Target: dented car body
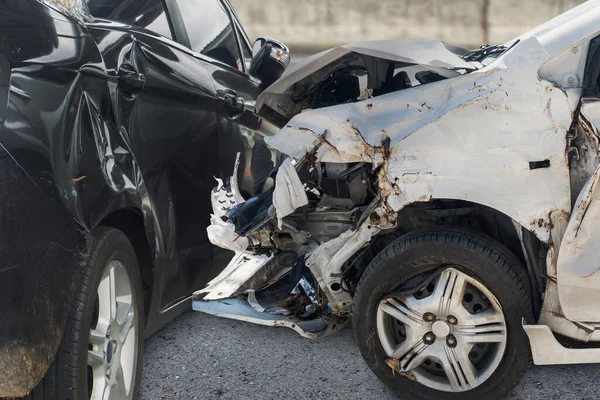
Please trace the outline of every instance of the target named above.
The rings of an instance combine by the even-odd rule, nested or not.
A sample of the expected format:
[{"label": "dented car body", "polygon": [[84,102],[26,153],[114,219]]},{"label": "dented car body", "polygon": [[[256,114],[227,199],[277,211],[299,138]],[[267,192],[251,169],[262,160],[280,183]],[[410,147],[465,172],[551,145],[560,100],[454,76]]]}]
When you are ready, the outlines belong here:
[{"label": "dented car body", "polygon": [[[343,46],[316,55],[293,67],[258,97],[255,113],[279,126],[279,132],[264,141],[284,156],[265,177],[261,192],[250,198],[239,197],[235,179],[213,190],[213,222],[208,235],[214,244],[237,252],[229,266],[204,289],[195,293],[194,309],[214,314],[269,325],[291,327],[308,338],[334,333],[353,314],[359,345],[372,369],[392,388],[421,396],[458,391],[485,394],[494,369],[499,376],[515,337],[530,339],[520,356],[540,364],[600,362],[600,274],[597,263],[599,154],[600,66],[600,1],[590,1],[501,46],[486,46],[472,52],[439,42],[382,41]],[[364,306],[360,287],[381,287],[363,280],[377,280],[369,270],[385,271],[380,260],[446,235],[422,236],[451,226],[463,235],[483,235],[515,257],[506,262],[520,265],[521,272],[509,274],[527,290],[526,302],[534,317],[522,313],[516,318],[494,283],[484,285],[468,260],[461,265],[449,255],[439,255],[441,261],[390,285],[391,290]],[[379,344],[361,344],[360,323],[378,338],[385,357],[379,364],[369,355]],[[491,347],[486,361],[474,360],[474,342]],[[401,325],[399,340],[385,333],[389,316]],[[489,312],[488,319],[462,329],[460,313],[467,320]],[[454,289],[464,302],[442,307],[445,296],[453,297]],[[398,268],[406,268],[408,254],[396,257]],[[427,299],[442,298],[434,313]],[[474,293],[484,299],[469,309]],[[425,322],[424,335],[409,343]],[[472,344],[460,347],[467,330]],[[377,310],[379,317],[368,317],[369,310]],[[438,347],[441,334],[447,348]],[[439,372],[427,367],[438,362]]]}]

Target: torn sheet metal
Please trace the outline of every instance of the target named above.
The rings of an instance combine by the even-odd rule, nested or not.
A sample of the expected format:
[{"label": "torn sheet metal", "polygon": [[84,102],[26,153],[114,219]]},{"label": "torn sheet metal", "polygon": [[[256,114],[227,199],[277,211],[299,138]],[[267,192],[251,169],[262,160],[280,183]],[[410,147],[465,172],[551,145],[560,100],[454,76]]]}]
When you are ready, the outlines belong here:
[{"label": "torn sheet metal", "polygon": [[292,329],[305,338],[312,339],[331,333],[327,330],[328,326],[324,324],[323,319],[318,319],[307,321],[292,320],[288,317],[281,315],[276,315],[258,311],[253,308],[250,304],[240,299],[234,298],[222,300],[210,301],[193,300],[193,307],[194,310],[220,317],[249,322],[261,325],[277,327],[286,327]]},{"label": "torn sheet metal", "polygon": [[[293,154],[323,132],[327,131],[327,140],[333,146],[322,146],[318,154],[319,161],[358,161],[373,162],[375,168],[383,165],[388,188],[383,195],[390,208],[397,211],[410,204],[435,199],[460,199],[492,207],[511,217],[546,243],[550,240],[550,213],[561,210],[567,215],[570,208],[569,175],[565,152],[567,131],[571,123],[573,110],[565,92],[538,78],[538,67],[547,60],[548,55],[535,37],[523,40],[509,52],[485,69],[454,78],[411,88],[354,103],[303,112],[294,117],[275,137],[269,138],[268,144],[286,154]],[[531,170],[529,162],[549,159],[548,168]],[[389,136],[389,154],[381,144]],[[510,185],[498,185],[497,182],[510,182]]]},{"label": "torn sheet metal", "polygon": [[249,247],[249,238],[240,236],[235,233],[235,225],[228,221],[224,221],[219,217],[212,215],[211,218],[211,225],[207,227],[207,231],[208,237],[211,243],[222,248],[238,252],[243,252]]},{"label": "torn sheet metal", "polygon": [[[405,65],[422,65],[437,69],[443,69],[452,70],[457,69],[472,70],[477,69],[474,65],[463,60],[460,56],[466,54],[468,50],[438,41],[419,41],[383,40],[344,45],[318,53],[289,68],[283,76],[260,95],[256,102],[256,113],[268,119],[268,113],[264,109],[274,110],[286,121],[299,111],[296,103],[304,98],[318,86],[325,77],[346,63],[359,63],[369,67],[374,73],[377,69],[377,60],[386,60]],[[379,75],[385,75],[385,71],[379,71]]]},{"label": "torn sheet metal", "polygon": [[197,296],[206,293],[202,300],[211,300],[222,299],[234,296],[239,289],[260,270],[264,267],[271,261],[273,257],[268,255],[262,255],[252,256],[242,253],[236,253],[236,254],[225,269],[215,278],[207,284],[205,288],[195,293]]},{"label": "torn sheet metal", "polygon": [[558,256],[557,268],[558,276],[558,288],[560,303],[566,317],[574,321],[600,321],[600,274],[600,260],[598,256],[598,248],[600,248],[600,226],[598,222],[600,218],[600,192],[598,188],[600,180],[600,165],[584,187],[576,203],[573,214],[563,238]]},{"label": "torn sheet metal", "polygon": [[279,80],[264,91],[258,99],[255,107],[258,111],[270,93],[286,93],[293,85],[323,68],[351,53],[408,64],[417,64],[449,69],[475,69],[473,65],[465,61],[460,57],[469,51],[466,49],[445,43],[441,41],[381,40],[348,44],[326,50],[306,58],[290,67]]},{"label": "torn sheet metal", "polygon": [[327,241],[310,254],[305,265],[310,269],[313,275],[317,280],[321,288],[326,295],[333,313],[337,315],[347,315],[352,311],[353,299],[349,291],[344,289],[343,274],[343,267],[348,260],[361,249],[365,247],[381,230],[395,227],[395,215],[384,208],[378,207],[367,213],[364,220],[357,229],[348,230],[334,239]]},{"label": "torn sheet metal", "polygon": [[276,210],[279,230],[283,228],[283,218],[291,214],[297,209],[308,204],[308,198],[303,185],[290,159],[286,159],[279,168],[276,178],[275,188],[273,198],[273,204]]},{"label": "torn sheet metal", "polygon": [[357,230],[350,230],[318,247],[316,251],[310,255],[306,264],[317,280],[320,286],[327,296],[333,313],[339,315],[350,313],[353,303],[353,299],[350,293],[343,288],[342,273],[342,267],[349,258],[368,243],[370,242],[372,237],[379,233],[381,229],[371,227],[369,223],[365,223]]}]

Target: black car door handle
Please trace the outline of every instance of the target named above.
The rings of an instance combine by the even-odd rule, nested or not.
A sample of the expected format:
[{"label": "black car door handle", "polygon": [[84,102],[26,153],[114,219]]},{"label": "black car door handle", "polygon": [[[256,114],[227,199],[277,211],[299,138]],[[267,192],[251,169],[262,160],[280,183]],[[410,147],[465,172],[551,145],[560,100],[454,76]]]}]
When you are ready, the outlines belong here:
[{"label": "black car door handle", "polygon": [[245,100],[237,95],[234,91],[228,90],[224,95],[223,99],[224,101],[224,105],[226,113],[229,118],[236,118],[244,112],[246,108],[245,104]]},{"label": "black car door handle", "polygon": [[137,71],[131,64],[125,62],[119,67],[118,76],[118,80],[119,88],[124,92],[125,96],[132,97],[141,91],[144,87],[146,82],[145,80],[145,76]]}]

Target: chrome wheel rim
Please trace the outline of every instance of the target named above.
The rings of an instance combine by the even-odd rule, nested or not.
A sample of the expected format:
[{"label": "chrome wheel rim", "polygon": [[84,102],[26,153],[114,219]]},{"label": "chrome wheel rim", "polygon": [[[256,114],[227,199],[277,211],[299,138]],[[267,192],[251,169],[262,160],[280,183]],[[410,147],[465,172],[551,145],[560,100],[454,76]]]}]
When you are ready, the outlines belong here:
[{"label": "chrome wheel rim", "polygon": [[384,299],[378,304],[377,315],[377,333],[382,346],[387,356],[386,362],[394,371],[435,390],[447,392],[462,392],[474,389],[484,382],[494,373],[501,361],[505,351],[507,339],[506,321],[500,304],[496,298],[482,283],[454,268],[447,268],[432,282],[417,292],[410,295]]},{"label": "chrome wheel rim", "polygon": [[119,261],[111,261],[106,267],[98,287],[94,315],[90,331],[88,346],[88,391],[91,400],[133,399],[133,386],[136,373],[137,347],[137,329],[136,301],[133,291],[130,278],[123,264]]}]

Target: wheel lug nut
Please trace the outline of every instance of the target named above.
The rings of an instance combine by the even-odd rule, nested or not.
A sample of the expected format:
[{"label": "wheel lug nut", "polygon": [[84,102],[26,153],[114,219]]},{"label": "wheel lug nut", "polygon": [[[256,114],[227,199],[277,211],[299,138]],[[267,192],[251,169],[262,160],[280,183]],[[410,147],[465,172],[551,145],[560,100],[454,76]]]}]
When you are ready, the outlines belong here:
[{"label": "wheel lug nut", "polygon": [[457,343],[457,342],[456,338],[452,335],[448,335],[446,339],[447,343],[448,346],[452,348],[456,347]]},{"label": "wheel lug nut", "polygon": [[447,319],[450,324],[455,325],[459,322],[458,321],[457,318],[451,315],[447,317]]},{"label": "wheel lug nut", "polygon": [[425,334],[423,338],[423,342],[428,345],[432,344],[435,342],[436,338],[435,334],[433,332],[429,332]]},{"label": "wheel lug nut", "polygon": [[424,320],[428,322],[434,321],[436,317],[435,316],[434,314],[428,312],[423,315]]}]

